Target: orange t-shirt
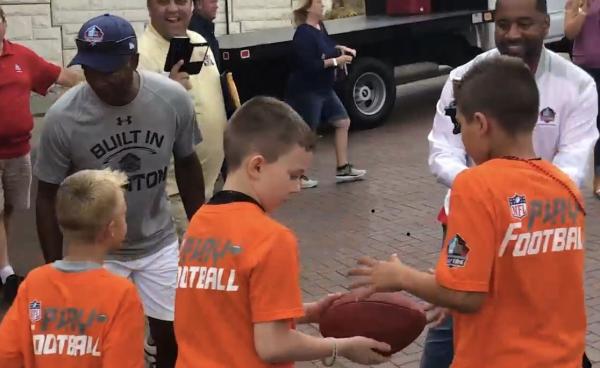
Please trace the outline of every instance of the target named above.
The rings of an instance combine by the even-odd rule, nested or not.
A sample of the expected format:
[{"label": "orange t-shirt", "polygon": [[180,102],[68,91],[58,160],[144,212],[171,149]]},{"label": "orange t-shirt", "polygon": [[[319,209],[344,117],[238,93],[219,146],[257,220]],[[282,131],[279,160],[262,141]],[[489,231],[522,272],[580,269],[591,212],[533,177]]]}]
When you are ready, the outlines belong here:
[{"label": "orange t-shirt", "polygon": [[5,368],[70,368],[118,367],[123,368],[143,368],[144,316],[140,300],[133,284],[126,279],[112,274],[101,268],[92,269],[78,272],[67,272],[59,270],[50,264],[32,270],[20,286],[16,299],[0,325],[0,367]]},{"label": "orange t-shirt", "polygon": [[299,263],[296,239],[292,232],[265,214],[256,204],[245,202],[233,202],[224,204],[209,204],[202,207],[192,218],[180,251],[175,307],[175,331],[178,347],[177,368],[198,367],[227,368],[292,367],[293,363],[277,365],[268,364],[260,359],[255,349],[253,327],[255,323],[283,320],[290,320],[290,328],[294,328],[293,320],[303,316],[304,312],[299,283]]},{"label": "orange t-shirt", "polygon": [[549,162],[535,160],[528,162],[505,159],[494,159],[460,174],[454,182],[450,202],[449,226],[444,248],[436,269],[436,280],[442,286],[452,290],[487,293],[486,298],[480,310],[473,314],[454,313],[455,354],[452,368],[504,368],[508,367],[531,368],[547,367],[558,368],[580,368],[585,346],[586,324],[584,293],[584,215],[576,203],[584,203],[577,187],[567,176]]}]

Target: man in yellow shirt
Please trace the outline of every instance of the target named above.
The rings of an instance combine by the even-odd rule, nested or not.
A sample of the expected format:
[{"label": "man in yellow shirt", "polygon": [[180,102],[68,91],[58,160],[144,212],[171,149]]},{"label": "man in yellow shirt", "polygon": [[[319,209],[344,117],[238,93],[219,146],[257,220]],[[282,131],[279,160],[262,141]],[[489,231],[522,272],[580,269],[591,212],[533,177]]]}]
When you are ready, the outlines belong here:
[{"label": "man in yellow shirt", "polygon": [[[196,150],[203,168],[206,201],[212,197],[215,183],[218,178],[224,159],[223,136],[227,120],[219,71],[210,48],[204,47],[196,47],[192,56],[192,60],[204,60],[204,64],[200,73],[196,75],[189,75],[184,72],[179,72],[180,65],[176,65],[168,76],[182,84],[189,92],[194,102],[197,120],[203,139]],[[139,41],[140,68],[168,75],[163,71],[169,48],[170,39],[177,36],[188,36],[192,43],[206,43],[205,39],[197,33],[187,30],[193,11],[192,0],[146,0],[151,21]],[[170,177],[167,184],[167,191],[170,196],[178,193],[175,181]]]}]

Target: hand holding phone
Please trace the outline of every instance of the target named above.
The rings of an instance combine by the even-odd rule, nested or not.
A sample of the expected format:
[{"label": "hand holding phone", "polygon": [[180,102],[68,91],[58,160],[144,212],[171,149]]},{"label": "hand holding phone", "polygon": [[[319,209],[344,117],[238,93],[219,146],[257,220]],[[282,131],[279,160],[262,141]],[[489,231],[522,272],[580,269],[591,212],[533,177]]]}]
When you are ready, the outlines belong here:
[{"label": "hand holding phone", "polygon": [[169,77],[171,79],[178,82],[179,83],[187,90],[191,90],[192,86],[189,80],[190,76],[187,72],[184,72],[180,71],[181,67],[183,66],[184,62],[183,60],[179,60],[173,67],[170,72]]},{"label": "hand holding phone", "polygon": [[[178,62],[183,61],[178,70],[179,71],[187,73],[189,75],[199,74],[202,68],[203,64],[208,52],[208,44],[204,43],[200,44],[191,44],[189,37],[174,37],[170,40],[170,44],[164,68],[164,72],[171,72]],[[201,61],[191,62],[192,55],[195,47],[199,47],[204,45],[206,48],[203,59]]]}]

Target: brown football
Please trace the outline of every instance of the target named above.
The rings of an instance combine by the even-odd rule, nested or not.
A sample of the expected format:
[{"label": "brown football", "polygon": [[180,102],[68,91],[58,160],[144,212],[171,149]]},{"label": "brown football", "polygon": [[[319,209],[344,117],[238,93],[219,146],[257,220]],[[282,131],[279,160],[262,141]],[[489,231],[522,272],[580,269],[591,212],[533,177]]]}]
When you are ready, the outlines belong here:
[{"label": "brown football", "polygon": [[343,296],[324,312],[320,321],[320,332],[325,337],[343,338],[357,336],[369,337],[382,342],[388,343],[392,348],[390,355],[400,351],[413,342],[421,333],[426,325],[426,316],[422,307],[402,292],[393,293],[377,293],[366,299],[358,300],[353,292]]}]

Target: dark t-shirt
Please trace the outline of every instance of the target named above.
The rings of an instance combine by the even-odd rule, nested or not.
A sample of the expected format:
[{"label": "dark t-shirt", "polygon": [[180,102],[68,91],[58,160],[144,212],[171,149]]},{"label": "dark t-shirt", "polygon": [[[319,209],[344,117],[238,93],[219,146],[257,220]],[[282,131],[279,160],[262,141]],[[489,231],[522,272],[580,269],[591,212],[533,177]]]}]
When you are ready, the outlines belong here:
[{"label": "dark t-shirt", "polygon": [[288,96],[291,96],[309,91],[327,91],[333,87],[335,80],[335,68],[324,68],[324,60],[340,56],[340,52],[335,48],[336,44],[334,40],[329,37],[326,32],[307,24],[303,24],[298,27],[294,35],[292,44],[291,61],[292,71],[288,82],[287,91]]}]

